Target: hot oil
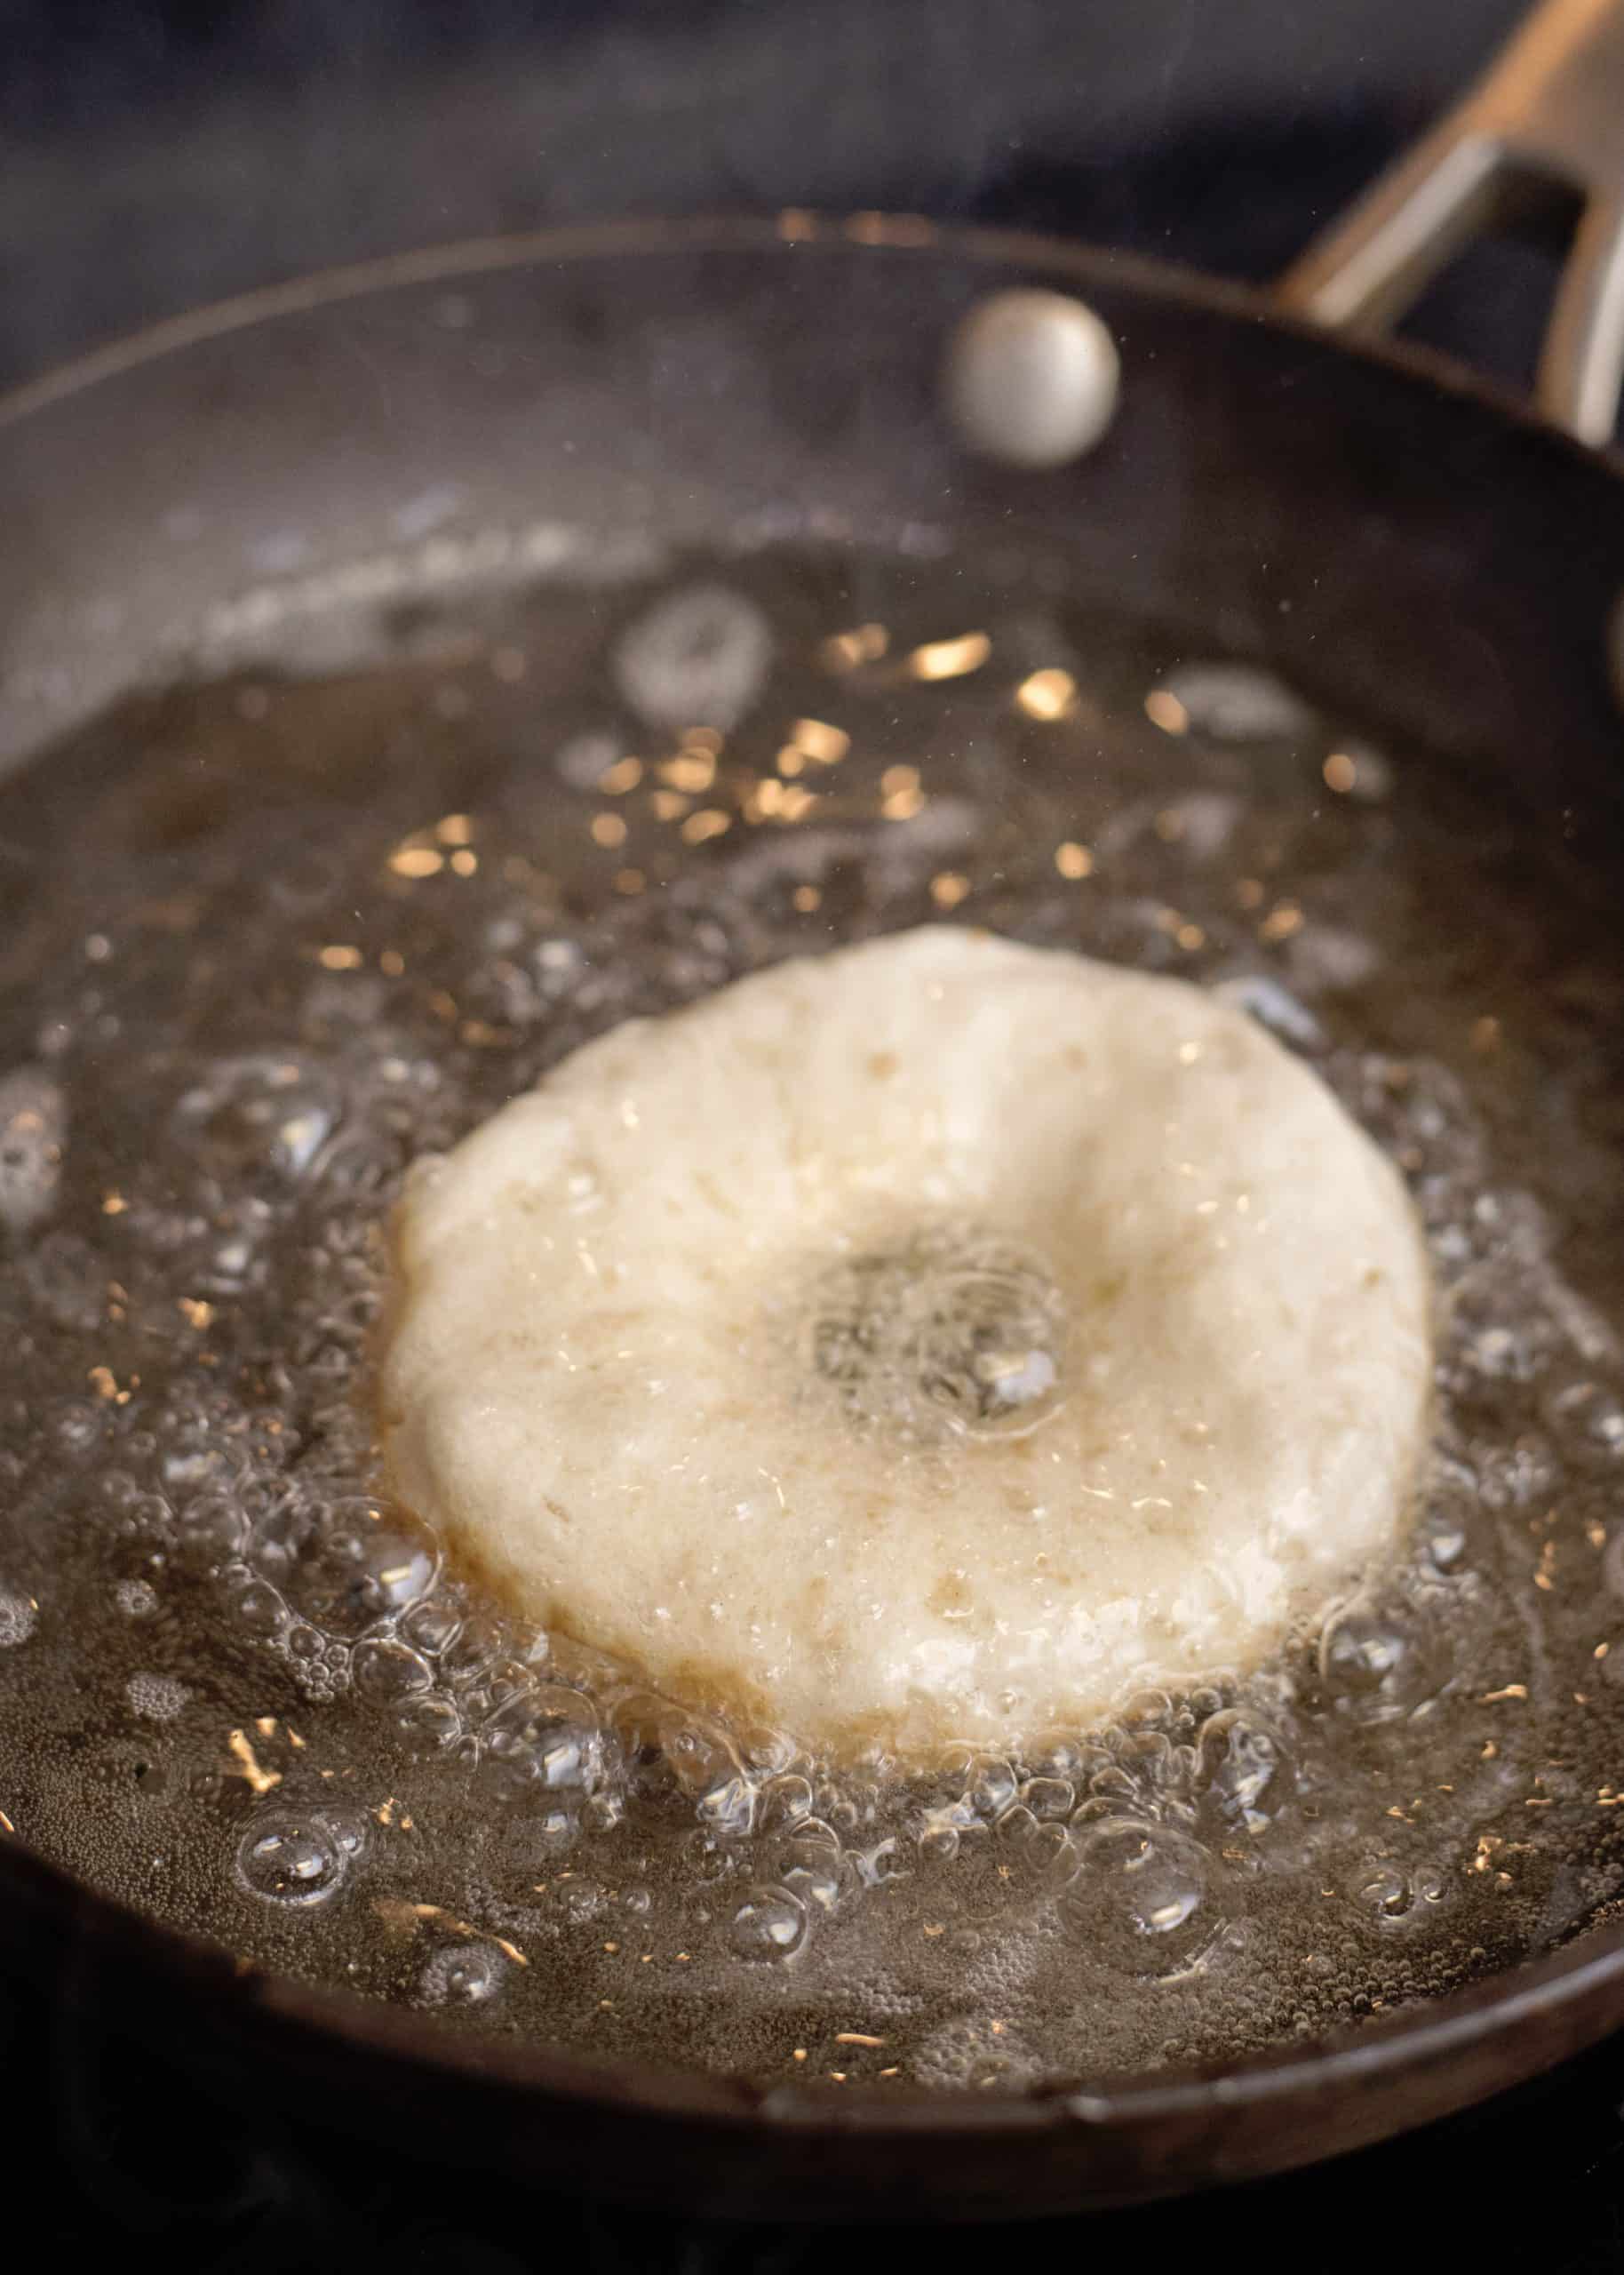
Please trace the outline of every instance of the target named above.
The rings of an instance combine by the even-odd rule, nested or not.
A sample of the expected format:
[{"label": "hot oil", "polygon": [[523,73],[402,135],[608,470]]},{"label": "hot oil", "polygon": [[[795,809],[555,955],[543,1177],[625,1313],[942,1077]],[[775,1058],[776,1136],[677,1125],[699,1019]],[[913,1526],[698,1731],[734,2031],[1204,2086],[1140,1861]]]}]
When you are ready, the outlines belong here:
[{"label": "hot oil", "polygon": [[[1624,1625],[1624,1367],[1604,1291],[1624,1283],[1612,1185],[1623,1096],[1609,1056],[1624,998],[1602,879],[1505,802],[1399,750],[1372,748],[1271,682],[1125,624],[1030,612],[945,565],[851,563],[807,556],[701,565],[636,589],[545,592],[397,623],[376,668],[322,681],[237,677],[131,699],[0,795],[0,1200],[7,1265],[0,1282],[0,1807],[15,1834],[107,1892],[275,1968],[590,2048],[781,2078],[1018,2085],[1241,2051],[1444,1989],[1559,1941],[1615,1897],[1624,1870],[1614,1814]],[[1225,988],[1313,1064],[1402,1166],[1427,1226],[1442,1297],[1436,1444],[1413,1531],[1397,1562],[1262,1669],[1176,1698],[1152,1692],[1017,1760],[959,1749],[924,1776],[804,1759],[790,1735],[724,1728],[568,1640],[524,1629],[445,1565],[433,1535],[376,1489],[367,1373],[385,1289],[380,1228],[411,1159],[446,1147],[583,1040],[783,957],[930,919],[978,924]],[[816,1290],[817,1361],[836,1386],[871,1289]],[[999,1252],[992,1261],[1029,1310],[1043,1288]]]}]

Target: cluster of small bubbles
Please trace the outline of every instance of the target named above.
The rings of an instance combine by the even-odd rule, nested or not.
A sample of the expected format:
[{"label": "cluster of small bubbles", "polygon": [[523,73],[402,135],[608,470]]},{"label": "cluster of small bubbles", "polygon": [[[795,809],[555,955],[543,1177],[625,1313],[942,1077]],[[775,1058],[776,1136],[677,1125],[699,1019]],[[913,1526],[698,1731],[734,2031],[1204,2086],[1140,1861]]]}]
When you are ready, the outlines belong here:
[{"label": "cluster of small bubbles", "polygon": [[127,1617],[139,1619],[151,1616],[158,1608],[159,1598],[151,1583],[140,1578],[124,1578],[115,1583],[114,1594],[118,1609]]},{"label": "cluster of small bubbles", "polygon": [[142,1718],[159,1722],[171,1721],[181,1713],[190,1695],[187,1685],[172,1675],[139,1671],[127,1679],[126,1694],[131,1711]]},{"label": "cluster of small bubbles", "polygon": [[1528,1508],[1546,1499],[1557,1489],[1562,1468],[1553,1449],[1531,1433],[1522,1433],[1513,1441],[1484,1445],[1478,1451],[1473,1466],[1477,1491],[1483,1505],[1495,1510]]},{"label": "cluster of small bubbles", "polygon": [[496,1945],[481,1941],[446,1945],[431,1955],[421,1974],[419,1993],[425,2003],[434,2006],[474,2007],[486,2005],[499,1995],[511,1971],[511,1962]]},{"label": "cluster of small bubbles", "polygon": [[601,1917],[608,1905],[608,1897],[601,1885],[591,1880],[581,1878],[573,1878],[557,1889],[559,1909],[568,1920],[576,1925],[594,1921]]},{"label": "cluster of small bubbles", "polygon": [[38,1605],[34,1598],[0,1586],[0,1648],[14,1647],[26,1642],[35,1631],[38,1616]]}]

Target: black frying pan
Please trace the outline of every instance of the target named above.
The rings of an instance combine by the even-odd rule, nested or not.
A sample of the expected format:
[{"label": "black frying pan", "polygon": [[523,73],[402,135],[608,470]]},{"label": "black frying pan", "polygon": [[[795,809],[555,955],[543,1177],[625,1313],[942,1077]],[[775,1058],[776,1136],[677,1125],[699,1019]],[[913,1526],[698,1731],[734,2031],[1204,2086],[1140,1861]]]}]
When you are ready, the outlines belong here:
[{"label": "black frying pan", "polygon": [[[1614,619],[1624,582],[1624,480],[1592,445],[1612,433],[1624,346],[1624,21],[1604,0],[1552,0],[1461,110],[1291,273],[1273,301],[1075,246],[873,216],[590,228],[435,251],[249,297],[92,356],[0,403],[0,758],[13,762],[138,679],[205,656],[267,534],[297,523],[307,543],[299,607],[347,592],[442,587],[500,560],[501,534],[543,517],[704,546],[751,524],[886,546],[946,521],[959,543],[999,549],[1079,599],[1210,627],[1226,651],[1259,655],[1327,702],[1564,807],[1600,847],[1617,841],[1620,745]],[[992,2215],[1144,2198],[1298,2165],[1422,2122],[1532,2076],[1624,2023],[1624,1931],[1597,1926],[1554,1957],[1325,2043],[1205,2076],[1163,2074],[1072,2095],[829,2099],[682,2074],[601,2068],[542,2047],[451,2036],[421,2016],[265,1978],[96,1898],[0,1836],[0,1966],[50,1983],[63,2040],[184,2042],[187,2065],[252,2107],[282,2102],[523,2176],[779,2216]],[[1122,404],[1104,444],[1062,473],[1019,473],[965,456],[939,414],[941,362],[958,320],[990,291],[1031,283],[1077,293],[1103,316],[1122,347]],[[1432,360],[1333,337],[1380,327],[1467,233],[1517,209],[1579,199],[1583,208],[1531,412]],[[456,523],[404,549],[394,515],[405,499],[454,483]]]}]

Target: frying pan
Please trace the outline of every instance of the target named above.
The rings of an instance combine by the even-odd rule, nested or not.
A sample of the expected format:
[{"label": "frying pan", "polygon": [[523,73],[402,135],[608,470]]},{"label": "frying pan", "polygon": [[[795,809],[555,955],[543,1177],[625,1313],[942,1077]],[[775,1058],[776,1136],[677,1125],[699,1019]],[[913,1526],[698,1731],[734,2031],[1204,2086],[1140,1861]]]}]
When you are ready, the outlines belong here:
[{"label": "frying pan", "polygon": [[[260,627],[319,627],[330,608],[502,571],[560,524],[701,546],[805,535],[907,550],[944,533],[1074,597],[1194,627],[1230,652],[1259,657],[1333,706],[1565,811],[1603,859],[1620,843],[1617,605],[1624,586],[1624,467],[1607,455],[1624,363],[1624,10],[1606,0],[1551,0],[1460,108],[1294,267],[1270,299],[1076,245],[877,216],[648,223],[487,241],[382,262],[235,300],[90,356],[0,403],[0,761],[14,762],[136,681],[207,661]],[[1341,2037],[1205,2074],[1171,2072],[1025,2096],[842,2096],[591,2062],[538,2045],[452,2035],[424,2016],[259,1976],[76,1887],[17,1840],[0,1840],[0,1968],[49,1990],[55,2032],[70,2049],[183,2044],[191,2073],[246,2108],[287,2107],[536,2181],[772,2217],[1001,2216],[1145,2199],[1307,2163],[1440,2116],[1540,2072],[1624,2023],[1624,1928],[1598,1923],[1551,1957]],[[944,343],[989,291],[1035,283],[1080,296],[1121,343],[1121,409],[1103,446],[1062,472],[1019,472],[966,456],[938,411]],[[1531,409],[1378,333],[1472,232],[1525,214],[1579,209]],[[265,588],[267,544],[296,531],[299,574]],[[412,500],[450,501],[432,537],[410,536]]]}]

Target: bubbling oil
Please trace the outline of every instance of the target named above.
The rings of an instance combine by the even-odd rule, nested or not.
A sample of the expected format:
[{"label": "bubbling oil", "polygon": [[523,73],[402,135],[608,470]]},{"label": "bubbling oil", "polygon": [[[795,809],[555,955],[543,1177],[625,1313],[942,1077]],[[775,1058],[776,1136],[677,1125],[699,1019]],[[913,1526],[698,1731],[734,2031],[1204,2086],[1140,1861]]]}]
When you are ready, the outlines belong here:
[{"label": "bubbling oil", "polygon": [[1041,1262],[1014,1243],[973,1226],[926,1224],[888,1249],[846,1257],[824,1270],[799,1307],[804,1324],[801,1371],[833,1385],[848,1422],[860,1427],[885,1426],[898,1444],[931,1444],[952,1435],[990,1436],[1027,1432],[1055,1408],[1066,1337],[1065,1305]]},{"label": "bubbling oil", "polygon": [[[1619,1893],[1624,1606],[1624,1361],[1605,1298],[1624,1272],[1612,1201],[1624,1099],[1606,1052],[1624,1005],[1604,883],[1486,789],[1364,741],[1262,675],[1136,626],[1033,607],[952,564],[862,561],[788,553],[402,615],[369,669],[306,681],[266,669],[130,699],[0,792],[0,840],[18,883],[0,920],[0,1807],[16,1836],[110,1894],[275,1968],[420,2006],[463,2024],[770,2079],[1015,2087],[1235,2054],[1437,1992],[1562,1940]],[[1441,1295],[1436,1432],[1404,1552],[1265,1667],[1175,1696],[1152,1690],[1017,1759],[960,1746],[926,1773],[811,1758],[788,1732],[730,1726],[569,1639],[519,1623],[448,1562],[430,1529],[378,1489],[367,1371],[386,1289],[381,1229],[410,1160],[445,1148],[570,1050],[628,1016],[662,1012],[782,956],[946,916],[1221,987],[1310,1060],[1404,1170],[1424,1224]],[[896,1421],[935,1439],[1034,1426],[1064,1369],[1064,1324],[1039,1264],[974,1226],[814,1274],[803,1305],[808,1375],[859,1428]]]}]

